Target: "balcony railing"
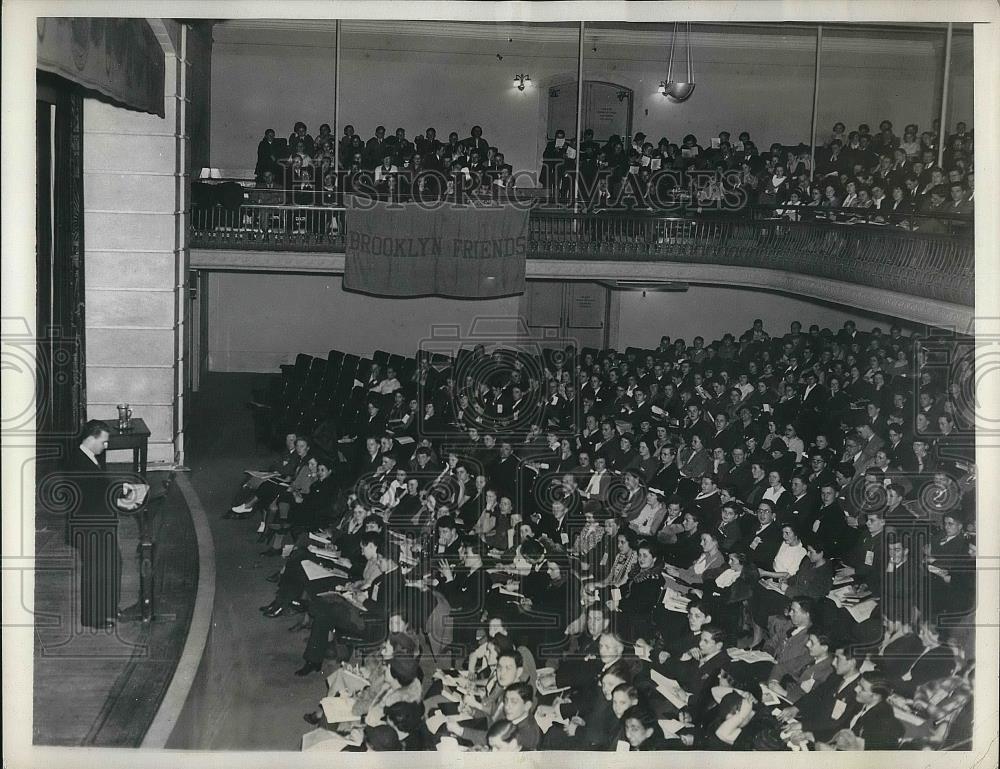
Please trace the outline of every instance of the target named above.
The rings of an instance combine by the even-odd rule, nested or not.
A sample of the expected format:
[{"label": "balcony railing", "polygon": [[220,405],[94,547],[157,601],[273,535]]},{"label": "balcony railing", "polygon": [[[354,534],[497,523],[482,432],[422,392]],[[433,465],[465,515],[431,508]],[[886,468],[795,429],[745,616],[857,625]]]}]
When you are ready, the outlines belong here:
[{"label": "balcony railing", "polygon": [[550,259],[609,259],[715,264],[752,268],[766,268],[822,277],[966,305],[974,305],[974,255],[972,239],[959,235],[929,234],[876,224],[853,224],[825,221],[790,221],[779,219],[745,219],[726,215],[680,218],[628,215],[594,215],[547,212],[533,215],[530,220],[529,256]]},{"label": "balcony railing", "polygon": [[[902,228],[869,211],[799,208],[797,221],[779,217],[780,209],[758,207],[730,213],[687,208],[678,216],[643,210],[576,213],[560,207],[542,205],[532,209],[529,224],[529,257],[545,259],[609,259],[713,264],[781,270],[842,281],[970,306],[974,305],[974,258],[971,222],[955,217],[908,217],[917,230]],[[217,206],[191,210],[191,244],[193,248],[343,253],[347,211],[342,207],[261,205],[245,204],[232,208]],[[500,204],[494,197],[482,204]]]}]

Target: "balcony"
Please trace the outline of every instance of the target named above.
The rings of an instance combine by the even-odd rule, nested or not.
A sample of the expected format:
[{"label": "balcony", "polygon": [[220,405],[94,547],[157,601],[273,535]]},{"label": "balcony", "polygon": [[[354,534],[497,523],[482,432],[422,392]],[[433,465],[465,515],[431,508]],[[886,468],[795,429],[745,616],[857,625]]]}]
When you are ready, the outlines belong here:
[{"label": "balcony", "polygon": [[[668,215],[647,211],[580,213],[545,203],[531,208],[528,277],[606,279],[629,277],[732,284],[804,294],[897,317],[954,327],[968,327],[974,302],[974,253],[971,221],[955,217],[909,217],[914,229],[905,229],[856,210],[799,209],[797,221],[777,217],[775,209],[759,207],[723,213],[688,208]],[[191,244],[193,268],[342,272],[347,215],[344,207],[243,205],[232,208],[215,207],[192,210]],[[482,204],[498,205],[495,199]]]}]

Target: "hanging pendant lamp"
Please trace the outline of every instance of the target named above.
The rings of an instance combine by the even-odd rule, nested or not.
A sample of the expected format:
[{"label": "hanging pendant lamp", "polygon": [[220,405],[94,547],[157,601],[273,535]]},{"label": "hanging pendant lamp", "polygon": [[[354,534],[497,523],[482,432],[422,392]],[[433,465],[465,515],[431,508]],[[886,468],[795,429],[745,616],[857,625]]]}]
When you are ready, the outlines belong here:
[{"label": "hanging pendant lamp", "polygon": [[675,80],[673,68],[675,55],[677,48],[677,23],[675,22],[673,27],[668,65],[667,79],[660,84],[659,92],[671,101],[677,103],[684,102],[693,94],[695,87],[691,47],[691,23],[684,23],[684,35],[686,39],[686,76],[684,80]]}]

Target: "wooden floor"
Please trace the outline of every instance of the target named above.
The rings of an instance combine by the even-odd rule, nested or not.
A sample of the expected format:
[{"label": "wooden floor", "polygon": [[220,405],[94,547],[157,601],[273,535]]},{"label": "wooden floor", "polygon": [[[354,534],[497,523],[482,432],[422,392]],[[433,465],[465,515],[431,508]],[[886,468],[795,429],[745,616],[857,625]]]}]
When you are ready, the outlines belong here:
[{"label": "wooden floor", "polygon": [[[111,632],[96,631],[80,627],[77,607],[79,561],[73,549],[64,544],[63,519],[40,513],[36,519],[36,548],[33,740],[36,745],[129,747],[139,745],[168,686],[185,641],[197,584],[197,546],[187,509],[178,490],[173,486],[165,500],[154,505],[151,523],[157,548],[155,559],[156,618],[152,623],[119,622]],[[139,583],[137,554],[138,528],[134,517],[120,518],[119,541],[123,557],[121,609],[138,601]],[[151,472],[148,478],[155,494],[167,474]]]},{"label": "wooden floor", "polygon": [[301,665],[306,633],[288,631],[299,617],[268,619],[259,614],[258,607],[273,600],[276,586],[264,578],[280,567],[280,559],[261,557],[254,522],[221,519],[244,477],[242,471],[269,461],[267,454],[255,452],[251,417],[244,405],[261,378],[250,375],[210,375],[194,402],[194,425],[201,425],[200,432],[188,435],[190,480],[206,512],[213,533],[217,570],[213,624],[199,674],[190,694],[181,721],[166,747],[208,750],[299,750],[301,735],[310,729],[302,720],[302,714],[314,709],[327,690],[324,678],[318,675],[298,679],[292,672]]}]

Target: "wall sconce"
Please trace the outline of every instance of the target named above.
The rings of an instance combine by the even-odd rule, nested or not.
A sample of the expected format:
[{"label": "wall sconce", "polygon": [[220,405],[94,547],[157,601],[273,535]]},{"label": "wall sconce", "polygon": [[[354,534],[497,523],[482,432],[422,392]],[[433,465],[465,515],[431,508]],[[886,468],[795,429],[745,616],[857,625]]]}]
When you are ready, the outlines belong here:
[{"label": "wall sconce", "polygon": [[530,84],[531,80],[529,75],[525,74],[516,74],[514,77],[514,83],[519,91],[524,91],[527,84]]}]

